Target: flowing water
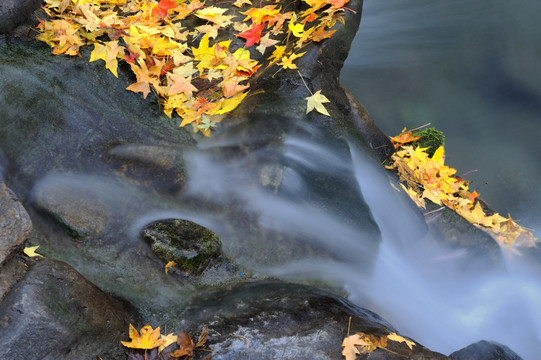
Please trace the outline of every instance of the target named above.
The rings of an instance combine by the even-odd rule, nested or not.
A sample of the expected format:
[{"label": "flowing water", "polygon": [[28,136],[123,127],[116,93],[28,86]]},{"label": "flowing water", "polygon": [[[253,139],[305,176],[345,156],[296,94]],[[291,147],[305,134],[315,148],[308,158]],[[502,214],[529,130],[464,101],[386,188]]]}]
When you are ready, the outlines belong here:
[{"label": "flowing water", "polygon": [[[398,134],[403,127],[413,128],[429,123],[446,134],[446,162],[462,173],[470,172],[467,178],[492,208],[503,214],[509,213],[524,226],[541,232],[540,142],[541,128],[541,52],[539,18],[541,3],[534,0],[517,2],[498,1],[465,1],[437,2],[425,0],[365,0],[361,26],[342,74],[342,81],[367,108],[378,125],[388,134]],[[406,241],[392,232],[392,228],[411,231],[406,218],[400,224],[383,224],[384,240],[374,279],[368,283],[357,281],[352,274],[347,280],[352,300],[360,302],[367,288],[371,289],[376,310],[403,331],[432,349],[446,353],[480,339],[494,340],[508,345],[526,359],[537,359],[541,353],[541,289],[538,266],[530,266],[525,258],[511,257],[506,259],[508,272],[504,274],[465,273],[448,266],[461,253],[441,255],[420,252],[408,257],[396,243]],[[378,202],[367,199],[378,223]],[[361,188],[376,186],[359,176]],[[404,213],[396,210],[396,218]]]}]

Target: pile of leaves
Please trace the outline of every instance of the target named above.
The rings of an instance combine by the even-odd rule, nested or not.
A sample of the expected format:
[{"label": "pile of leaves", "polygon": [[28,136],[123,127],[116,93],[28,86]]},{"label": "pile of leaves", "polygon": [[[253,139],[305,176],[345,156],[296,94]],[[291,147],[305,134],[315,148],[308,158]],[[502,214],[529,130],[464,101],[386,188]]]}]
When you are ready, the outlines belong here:
[{"label": "pile of leaves", "polygon": [[[141,94],[146,98],[151,91],[155,93],[165,114],[170,117],[175,113],[182,119],[180,126],[188,125],[208,136],[211,128],[229,112],[235,109],[247,94],[250,86],[248,80],[262,67],[277,66],[277,69],[297,69],[294,61],[305,54],[302,50],[306,45],[331,37],[336,30],[331,28],[339,21],[343,23],[344,5],[350,0],[294,0],[282,8],[273,1],[258,1],[254,8],[250,0],[236,0],[233,5],[239,8],[237,12],[220,6],[219,1],[181,0],[45,0],[43,6],[50,19],[40,21],[38,39],[50,45],[54,55],[80,56],[80,47],[87,45],[94,45],[89,61],[102,60],[114,76],[118,77],[118,62],[128,63],[137,80],[126,89]],[[311,107],[326,114],[322,102],[329,101],[319,92],[306,99]],[[244,41],[244,48],[232,45],[232,40],[215,41],[232,33]],[[261,53],[261,61],[254,60],[252,55],[257,52]]]},{"label": "pile of leaves", "polygon": [[[122,345],[129,348],[134,349],[129,355],[129,360],[148,360],[183,359],[185,360],[192,359],[195,350],[210,351],[204,348],[207,341],[208,325],[199,336],[196,344],[188,333],[184,332],[171,333],[167,335],[160,334],[160,326],[154,329],[148,324],[142,327],[139,332],[130,323],[129,332],[130,342],[126,341],[121,341]],[[211,359],[212,354],[209,354],[205,359]]]},{"label": "pile of leaves", "polygon": [[516,247],[535,247],[539,240],[528,230],[517,224],[510,216],[506,218],[492,211],[480,201],[478,192],[469,190],[469,182],[456,175],[457,170],[444,164],[445,157],[443,145],[437,148],[433,155],[429,155],[426,148],[416,146],[416,142],[419,138],[411,131],[404,129],[401,134],[390,138],[397,150],[391,157],[392,164],[385,168],[396,170],[400,177],[402,188],[419,207],[425,208],[427,199],[436,204],[448,207],[477,227],[488,233],[502,245],[506,248],[516,250]]},{"label": "pile of leaves", "polygon": [[[405,338],[395,333],[391,333],[385,336],[378,337],[374,335],[360,332],[344,338],[342,345],[343,350],[342,353],[346,360],[355,360],[357,354],[369,354],[377,349],[381,349],[394,354],[405,358],[409,358],[409,355],[416,344],[412,341]],[[394,342],[403,343],[407,346],[400,350],[404,353],[398,353],[388,348],[389,340]]]}]

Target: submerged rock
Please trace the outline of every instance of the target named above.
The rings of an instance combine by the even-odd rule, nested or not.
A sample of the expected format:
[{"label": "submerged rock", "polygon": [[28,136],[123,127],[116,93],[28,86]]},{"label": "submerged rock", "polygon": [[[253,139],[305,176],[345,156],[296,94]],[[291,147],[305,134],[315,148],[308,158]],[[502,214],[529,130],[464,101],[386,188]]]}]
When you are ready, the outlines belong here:
[{"label": "submerged rock", "polygon": [[452,353],[449,357],[452,360],[521,360],[523,359],[508,347],[499,343],[491,341],[481,340],[462,349]]},{"label": "submerged rock", "polygon": [[212,261],[221,256],[221,244],[220,240],[216,234],[210,230],[193,222],[185,220],[170,219],[151,224],[145,227],[142,232],[144,239],[150,243],[153,253],[159,258],[166,263],[174,261],[180,270],[192,274],[199,274],[209,267]]},{"label": "submerged rock", "polygon": [[139,185],[144,186],[165,194],[176,193],[183,189],[186,181],[186,170],[182,154],[182,150],[176,147],[168,146],[147,145],[137,144],[125,144],[112,148],[108,154],[111,159],[111,163],[116,166],[116,174],[126,178]]},{"label": "submerged rock", "polygon": [[128,305],[104,293],[89,282],[70,266],[61,262],[42,258],[30,269],[22,281],[12,289],[0,305],[0,359],[48,359],[52,360],[63,359],[67,360],[94,359],[99,357],[103,359],[120,359],[124,358],[120,340],[127,340],[126,332],[130,322],[134,322],[135,316]]}]

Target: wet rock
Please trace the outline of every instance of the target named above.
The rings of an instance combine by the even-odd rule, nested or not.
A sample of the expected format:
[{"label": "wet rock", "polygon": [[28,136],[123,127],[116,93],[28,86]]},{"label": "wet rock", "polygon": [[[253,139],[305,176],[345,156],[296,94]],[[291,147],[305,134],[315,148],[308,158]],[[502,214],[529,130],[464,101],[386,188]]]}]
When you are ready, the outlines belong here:
[{"label": "wet rock", "polygon": [[0,33],[6,33],[14,29],[18,25],[25,21],[29,17],[31,13],[39,7],[42,2],[41,0],[3,0],[0,4]]},{"label": "wet rock", "polygon": [[216,259],[221,255],[221,242],[217,235],[209,229],[187,220],[170,219],[154,223],[144,228],[142,232],[144,239],[150,243],[152,251],[156,256],[166,263],[174,260],[180,270],[192,274],[200,274]]},{"label": "wet rock", "polygon": [[508,347],[499,343],[491,341],[481,340],[449,355],[450,360],[492,360],[496,359],[501,360],[521,360],[523,359]]},{"label": "wet rock", "polygon": [[102,232],[110,220],[110,215],[108,209],[93,192],[83,190],[65,183],[55,183],[47,182],[34,189],[33,201],[36,207],[44,211],[57,221],[60,225],[64,227],[69,234],[77,238],[83,238],[99,234]]},{"label": "wet rock", "polygon": [[343,88],[350,105],[355,126],[360,132],[373,151],[374,151],[381,162],[387,159],[393,154],[395,150],[390,138],[381,131],[374,122],[363,105],[358,102],[350,91],[345,88]]},{"label": "wet rock", "polygon": [[0,266],[15,252],[21,249],[24,242],[32,230],[32,224],[29,216],[24,208],[18,200],[16,196],[4,183],[0,181]]},{"label": "wet rock", "polygon": [[104,293],[89,282],[67,264],[55,260],[42,259],[37,262],[18,285],[11,290],[0,305],[0,359],[67,359],[120,359],[124,357],[120,342],[127,339],[126,332],[130,322],[134,322],[134,315],[126,304]]},{"label": "wet rock", "polygon": [[0,268],[0,302],[4,297],[16,283],[22,279],[27,270],[27,266],[25,262],[19,257],[14,257],[4,263]]},{"label": "wet rock", "polygon": [[[351,316],[350,333],[362,332],[380,337],[396,331],[390,324],[373,312],[360,308],[339,297],[311,287],[275,282],[261,282],[239,285],[227,291],[223,290],[205,294],[194,300],[193,305],[181,315],[184,320],[177,326],[181,329],[188,329],[193,334],[199,334],[205,326],[209,325],[208,345],[214,351],[212,359],[255,359],[262,360],[289,359],[330,359],[343,360],[341,345],[343,338],[347,336],[349,319]],[[374,359],[395,359],[407,357],[411,359],[446,359],[446,356],[433,352],[416,343],[412,351],[403,343],[389,341],[388,349],[404,356],[398,356],[382,350],[376,350],[367,358]]]},{"label": "wet rock", "polygon": [[125,144],[112,148],[108,154],[117,168],[116,173],[131,180],[137,184],[150,188],[162,193],[177,193],[184,187],[187,175],[185,166],[182,155],[182,151],[178,148],[165,146],[133,144]]}]

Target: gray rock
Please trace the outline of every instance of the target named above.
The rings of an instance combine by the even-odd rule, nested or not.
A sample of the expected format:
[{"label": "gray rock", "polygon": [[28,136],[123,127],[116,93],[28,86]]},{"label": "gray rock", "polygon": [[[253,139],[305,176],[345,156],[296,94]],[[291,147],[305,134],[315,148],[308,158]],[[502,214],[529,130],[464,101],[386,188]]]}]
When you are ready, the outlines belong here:
[{"label": "gray rock", "polygon": [[499,343],[491,341],[481,340],[462,349],[452,353],[449,357],[452,360],[521,360],[523,359],[508,347]]},{"label": "gray rock", "polygon": [[45,359],[52,360],[63,359],[67,360],[94,359],[100,357],[104,359],[119,359],[123,357],[123,351],[120,340],[128,340],[127,333],[130,322],[134,322],[134,315],[126,304],[104,293],[89,282],[70,266],[58,261],[41,259],[29,271],[22,281],[11,290],[0,305],[0,359]]},{"label": "gray rock", "polygon": [[29,16],[32,12],[38,8],[42,2],[42,0],[3,0],[0,3],[0,33],[6,33],[11,31],[18,25],[25,21]]},{"label": "gray rock", "polygon": [[26,211],[15,195],[4,183],[0,181],[0,266],[16,251],[20,250],[25,240],[32,230],[32,223]]}]

